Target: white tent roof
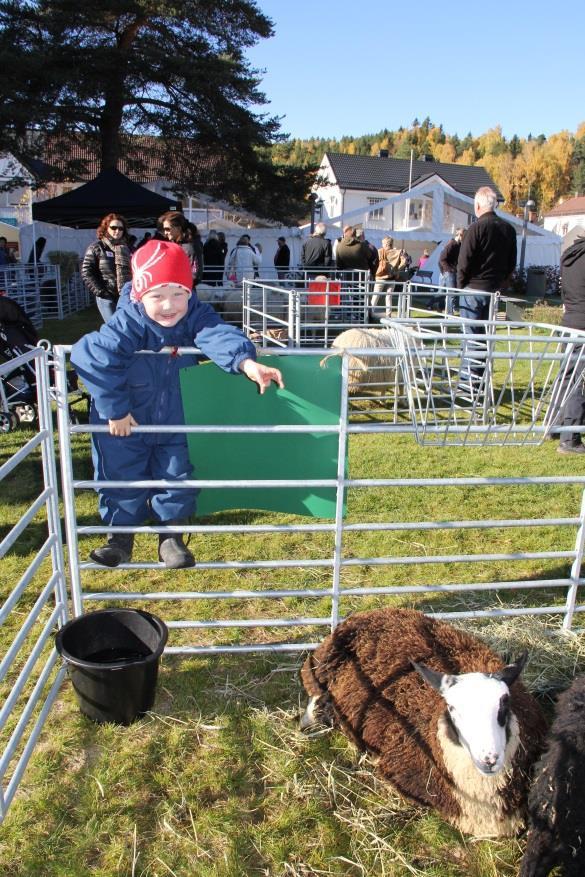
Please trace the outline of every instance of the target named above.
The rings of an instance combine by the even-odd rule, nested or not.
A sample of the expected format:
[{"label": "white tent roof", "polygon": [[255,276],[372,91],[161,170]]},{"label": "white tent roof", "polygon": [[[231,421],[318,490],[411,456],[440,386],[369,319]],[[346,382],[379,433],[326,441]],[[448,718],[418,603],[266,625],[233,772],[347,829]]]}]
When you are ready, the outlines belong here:
[{"label": "white tent roof", "polygon": [[[390,235],[397,241],[415,241],[435,244],[436,248],[424,270],[434,270],[434,280],[438,280],[438,257],[443,244],[452,237],[452,229],[444,228],[444,206],[448,205],[470,217],[474,217],[474,200],[458,192],[441,178],[435,176],[405,191],[369,206],[365,206],[330,218],[326,224],[338,234],[340,229],[347,224],[361,225],[368,240],[379,246],[383,236]],[[431,227],[403,228],[382,228],[378,222],[367,225],[370,214],[390,206],[420,198],[429,198],[433,201],[432,222]],[[528,222],[526,226],[525,268],[531,265],[558,265],[560,261],[561,237],[535,224]],[[497,208],[496,213],[515,227],[518,235],[522,235],[524,221]],[[310,233],[310,227],[306,225],[302,227],[303,236]]]}]

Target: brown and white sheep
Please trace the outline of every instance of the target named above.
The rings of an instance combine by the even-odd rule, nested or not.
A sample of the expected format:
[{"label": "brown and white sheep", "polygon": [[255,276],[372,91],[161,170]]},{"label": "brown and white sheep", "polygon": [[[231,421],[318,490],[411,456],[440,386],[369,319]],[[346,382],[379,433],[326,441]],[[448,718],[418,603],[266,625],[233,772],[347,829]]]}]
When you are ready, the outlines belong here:
[{"label": "brown and white sheep", "polygon": [[553,868],[560,866],[561,877],[583,877],[585,873],[585,809],[583,803],[585,784],[585,675],[575,679],[570,688],[559,696],[553,722],[547,738],[547,748],[535,769],[535,779],[528,798],[529,828],[526,848],[521,867],[520,877],[546,877]]},{"label": "brown and white sheep", "polygon": [[320,714],[342,729],[357,746],[377,757],[377,771],[409,800],[434,808],[461,831],[482,836],[511,836],[521,827],[525,814],[530,769],[540,751],[546,724],[537,703],[517,679],[524,662],[504,666],[500,658],[478,639],[415,610],[384,609],[354,614],[339,625],[307,659],[300,674],[310,702],[300,727],[306,727]]}]

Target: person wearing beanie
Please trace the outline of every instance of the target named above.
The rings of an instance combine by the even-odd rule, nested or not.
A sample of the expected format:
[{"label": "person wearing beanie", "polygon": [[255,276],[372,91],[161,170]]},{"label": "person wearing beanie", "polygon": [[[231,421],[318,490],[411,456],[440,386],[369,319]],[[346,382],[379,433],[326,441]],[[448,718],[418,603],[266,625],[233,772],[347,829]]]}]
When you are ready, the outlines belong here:
[{"label": "person wearing beanie", "polygon": [[[98,330],[85,335],[72,348],[71,361],[91,396],[90,423],[107,427],[107,431],[92,433],[92,453],[96,481],[184,481],[192,476],[185,433],[136,433],[133,427],[179,425],[184,423],[178,369],[198,364],[196,355],[176,356],[176,347],[195,347],[226,372],[247,375],[264,393],[273,381],[283,389],[281,371],[257,363],[254,344],[236,327],[226,324],[210,305],[199,301],[192,291],[192,268],[188,257],[178,244],[152,239],[137,250],[132,259],[132,282],[125,285],[115,315]],[[99,564],[112,567],[131,561],[135,534],[127,531],[151,519],[160,527],[158,557],[167,568],[193,567],[195,558],[184,542],[181,527],[195,511],[197,489],[136,487],[125,488],[99,487],[99,511],[104,524],[113,526],[106,544],[90,552],[90,557]],[[168,347],[172,352],[154,356],[138,353],[143,350],[157,352]]]}]

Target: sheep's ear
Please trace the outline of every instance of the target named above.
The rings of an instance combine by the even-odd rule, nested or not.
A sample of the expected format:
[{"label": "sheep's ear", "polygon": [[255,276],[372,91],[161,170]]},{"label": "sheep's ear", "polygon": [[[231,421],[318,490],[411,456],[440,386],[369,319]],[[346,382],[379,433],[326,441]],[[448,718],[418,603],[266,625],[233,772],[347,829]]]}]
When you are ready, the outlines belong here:
[{"label": "sheep's ear", "polygon": [[412,666],[431,687],[440,692],[446,688],[453,684],[454,678],[445,674],[432,670],[424,665],[411,660],[410,662]]},{"label": "sheep's ear", "polygon": [[509,687],[516,681],[523,669],[527,661],[527,651],[524,651],[516,660],[516,661],[507,665],[499,671],[493,674],[494,677],[506,683]]}]

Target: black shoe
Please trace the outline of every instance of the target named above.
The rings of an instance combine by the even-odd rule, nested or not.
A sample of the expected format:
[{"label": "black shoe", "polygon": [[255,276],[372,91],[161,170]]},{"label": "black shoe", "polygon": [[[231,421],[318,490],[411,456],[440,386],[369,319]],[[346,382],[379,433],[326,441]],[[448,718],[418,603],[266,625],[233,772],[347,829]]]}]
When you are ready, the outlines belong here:
[{"label": "black shoe", "polygon": [[557,453],[564,455],[575,454],[585,454],[585,446],[581,443],[576,444],[560,443],[557,449]]},{"label": "black shoe", "polygon": [[159,536],[159,558],[167,568],[177,569],[193,567],[195,564],[195,559],[192,553],[184,544],[182,534],[171,534],[169,535],[161,533]]},{"label": "black shoe", "polygon": [[131,560],[134,540],[134,534],[118,533],[109,536],[107,544],[90,552],[90,558],[97,563],[110,567],[116,567],[122,563],[127,563]]}]

